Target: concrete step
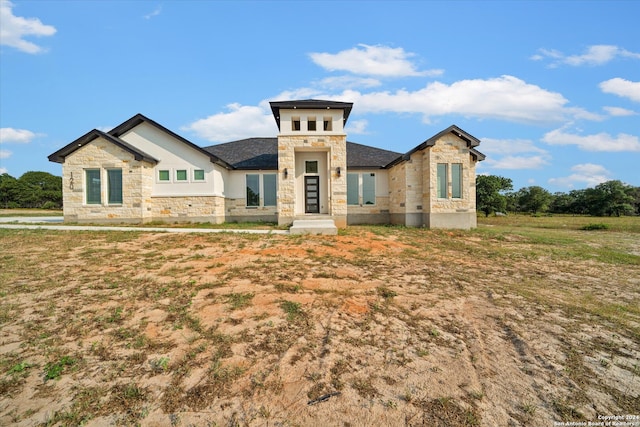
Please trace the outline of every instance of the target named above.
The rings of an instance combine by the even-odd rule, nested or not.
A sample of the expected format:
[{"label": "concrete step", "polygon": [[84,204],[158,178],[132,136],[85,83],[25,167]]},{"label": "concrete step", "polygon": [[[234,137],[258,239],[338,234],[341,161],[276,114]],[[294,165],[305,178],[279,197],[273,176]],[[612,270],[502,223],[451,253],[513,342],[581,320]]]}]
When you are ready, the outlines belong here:
[{"label": "concrete step", "polygon": [[290,234],[302,234],[325,235],[337,235],[337,227],[332,219],[307,219],[305,220],[295,220],[289,230]]}]

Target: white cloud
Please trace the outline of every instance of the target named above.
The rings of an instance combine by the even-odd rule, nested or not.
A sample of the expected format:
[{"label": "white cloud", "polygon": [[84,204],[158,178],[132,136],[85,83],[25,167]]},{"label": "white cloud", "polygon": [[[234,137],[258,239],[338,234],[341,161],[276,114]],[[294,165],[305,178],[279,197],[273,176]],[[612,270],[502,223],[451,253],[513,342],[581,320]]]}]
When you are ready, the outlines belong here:
[{"label": "white cloud", "polygon": [[522,153],[536,153],[545,154],[548,152],[541,148],[535,146],[531,140],[523,139],[503,139],[481,138],[481,142],[482,152],[491,153],[511,154]]},{"label": "white cloud", "polygon": [[4,168],[5,167],[0,167],[0,174],[3,174],[8,173],[8,169]]},{"label": "white cloud", "polygon": [[598,85],[603,92],[617,95],[621,97],[625,97],[637,102],[640,102],[640,82],[634,82],[630,81],[620,78],[615,78],[602,82]]},{"label": "white cloud", "polygon": [[368,133],[366,129],[368,125],[368,120],[364,119],[360,119],[362,120],[357,120],[349,121],[346,130],[345,128],[346,133],[351,134],[366,134]]},{"label": "white cloud", "polygon": [[[487,167],[497,169],[538,169],[549,164],[548,160],[550,156],[546,150],[535,146],[533,142],[529,140],[519,139],[507,139],[503,140],[488,138],[481,138],[481,152],[488,154],[492,154],[485,161]],[[533,153],[533,155],[522,155],[527,153]]]},{"label": "white cloud", "polygon": [[0,159],[8,158],[10,157],[12,153],[10,151],[6,150],[1,150],[0,148]]},{"label": "white cloud", "polygon": [[215,114],[205,118],[201,119],[181,128],[183,130],[192,132],[202,138],[212,142],[224,142],[251,137],[274,135],[278,132],[271,112],[262,107],[252,106],[245,106],[235,103],[227,105],[228,112]]},{"label": "white cloud", "polygon": [[380,86],[382,84],[380,80],[372,78],[363,78],[352,76],[341,76],[339,77],[331,77],[323,79],[318,82],[318,85],[330,89],[337,89],[362,87],[367,88]]},{"label": "white cloud", "polygon": [[549,183],[555,185],[563,187],[574,188],[576,184],[582,185],[586,184],[588,187],[592,187],[606,181],[610,180],[611,173],[601,165],[587,163],[575,165],[571,168],[572,174],[566,177],[552,178],[548,180]]},{"label": "white cloud", "polygon": [[5,128],[0,128],[0,143],[28,143],[38,135],[28,130],[23,129]]},{"label": "white cloud", "polygon": [[611,116],[621,117],[637,115],[638,113],[632,110],[624,109],[626,108],[614,107],[606,106],[602,108]]},{"label": "white cloud", "polygon": [[144,19],[148,20],[152,18],[161,14],[162,10],[162,6],[158,6],[158,7],[148,14],[143,16]]},{"label": "white cloud", "polygon": [[538,61],[548,58],[552,59],[551,67],[555,67],[561,64],[565,64],[573,66],[590,65],[603,65],[619,57],[623,58],[640,59],[640,53],[635,53],[613,45],[593,45],[588,47],[584,53],[579,55],[566,55],[556,50],[544,49],[539,49],[537,54],[533,55],[530,59]]},{"label": "white cloud", "polygon": [[512,170],[533,169],[538,169],[550,163],[546,160],[547,156],[537,155],[539,156],[506,156],[499,159],[493,159],[489,157],[485,160],[487,167],[495,169],[508,169]]},{"label": "white cloud", "polygon": [[42,52],[43,48],[35,44],[23,39],[27,36],[51,36],[57,32],[56,28],[50,25],[45,25],[37,18],[27,18],[19,17],[14,15],[12,9],[14,5],[8,0],[0,0],[0,44],[10,46],[27,53],[33,54]]},{"label": "white cloud", "polygon": [[561,128],[546,133],[541,140],[552,145],[575,145],[582,149],[587,151],[610,152],[636,152],[640,151],[640,140],[637,136],[621,133],[615,137],[605,132],[591,135],[580,135],[568,133]]},{"label": "white cloud", "polygon": [[442,74],[443,70],[438,69],[422,71],[418,71],[413,63],[409,59],[415,54],[406,52],[401,48],[395,48],[379,45],[373,46],[360,43],[357,47],[339,52],[335,54],[327,53],[310,53],[309,55],[314,63],[330,71],[346,71],[355,74],[391,77],[424,76],[437,76]]},{"label": "white cloud", "polygon": [[423,114],[425,122],[429,122],[431,116],[439,116],[449,114],[456,114],[483,119],[495,119],[527,123],[550,123],[566,120],[568,116],[589,116],[590,114],[581,109],[564,107],[568,101],[560,94],[543,89],[512,76],[505,75],[497,78],[487,79],[462,80],[449,85],[439,82],[428,83],[425,88],[412,92],[401,90],[394,92],[374,92],[362,94],[356,91],[344,91],[343,97],[357,103],[359,112],[379,112],[416,113]]}]

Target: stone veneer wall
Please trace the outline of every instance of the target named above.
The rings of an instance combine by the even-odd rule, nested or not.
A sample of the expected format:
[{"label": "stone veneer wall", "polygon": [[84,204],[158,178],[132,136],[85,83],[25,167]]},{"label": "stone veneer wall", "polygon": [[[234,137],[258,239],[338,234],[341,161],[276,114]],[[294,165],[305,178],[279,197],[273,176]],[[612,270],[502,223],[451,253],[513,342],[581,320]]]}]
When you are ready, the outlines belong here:
[{"label": "stone veneer wall", "polygon": [[[142,222],[148,215],[146,210],[153,180],[153,164],[142,161],[136,161],[131,154],[109,142],[99,138],[75,151],[72,155],[65,159],[63,166],[63,210],[65,222]],[[107,202],[106,169],[121,168],[123,184],[123,204],[109,205]],[[102,203],[93,205],[85,204],[85,169],[101,169],[101,196]]]},{"label": "stone veneer wall", "polygon": [[[278,223],[282,225],[291,224],[296,216],[295,206],[296,188],[295,154],[297,150],[310,152],[315,151],[324,152],[329,151],[329,168],[330,172],[329,199],[329,213],[339,229],[347,226],[347,208],[346,199],[347,195],[346,180],[346,135],[278,135],[278,164],[280,177],[284,177],[284,169],[288,170],[288,178],[278,179]],[[341,170],[341,175],[337,175],[338,166]]]},{"label": "stone veneer wall", "polygon": [[150,218],[151,221],[173,222],[208,222],[217,224],[225,222],[225,202],[224,197],[218,196],[155,196],[150,198],[149,208],[151,213]]},{"label": "stone veneer wall", "polygon": [[[430,185],[425,188],[424,199],[425,213],[424,224],[431,228],[473,228],[477,226],[476,211],[476,197],[475,184],[476,174],[475,170],[476,164],[469,152],[466,142],[452,134],[447,134],[440,138],[435,145],[425,150],[423,160],[425,164],[425,177],[428,177]],[[437,198],[437,163],[446,163],[450,165],[454,163],[462,163],[462,198],[451,198],[451,167],[448,168],[448,198]]]},{"label": "stone veneer wall", "polygon": [[349,225],[362,224],[390,224],[389,197],[376,196],[376,205],[366,205],[362,206],[356,205],[347,205],[347,222]]},{"label": "stone veneer wall", "polygon": [[[389,215],[391,224],[402,224],[408,226],[425,226],[431,228],[461,228],[466,229],[476,227],[475,192],[475,162],[470,154],[466,142],[451,133],[440,138],[435,145],[413,153],[408,160],[393,166],[389,171]],[[451,181],[449,178],[448,198],[437,198],[437,163],[462,163],[462,199],[451,199]],[[450,166],[447,173],[451,174]]]},{"label": "stone veneer wall", "polygon": [[277,209],[275,206],[259,207],[246,207],[246,198],[241,198],[237,199],[225,199],[225,222],[252,222],[256,221],[271,222],[278,222],[278,216]]}]

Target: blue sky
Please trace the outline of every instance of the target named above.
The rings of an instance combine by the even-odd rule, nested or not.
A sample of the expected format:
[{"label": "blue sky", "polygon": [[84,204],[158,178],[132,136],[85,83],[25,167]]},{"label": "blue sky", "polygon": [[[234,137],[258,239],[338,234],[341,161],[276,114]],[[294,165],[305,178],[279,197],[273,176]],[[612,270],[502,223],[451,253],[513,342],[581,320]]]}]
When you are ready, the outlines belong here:
[{"label": "blue sky", "polygon": [[108,130],[139,112],[202,146],[254,136],[275,136],[278,131],[268,106],[268,101],[312,98],[354,102],[347,130],[348,140],[404,153],[453,123],[481,140],[479,150],[488,156],[477,172],[511,177],[515,189],[537,184],[554,192],[585,188],[613,178],[640,187],[640,26],[640,2],[634,1],[412,1],[146,1],[39,1],[0,0],[0,172],[17,177],[31,169],[61,175],[61,165],[48,162],[46,156],[94,128]]}]

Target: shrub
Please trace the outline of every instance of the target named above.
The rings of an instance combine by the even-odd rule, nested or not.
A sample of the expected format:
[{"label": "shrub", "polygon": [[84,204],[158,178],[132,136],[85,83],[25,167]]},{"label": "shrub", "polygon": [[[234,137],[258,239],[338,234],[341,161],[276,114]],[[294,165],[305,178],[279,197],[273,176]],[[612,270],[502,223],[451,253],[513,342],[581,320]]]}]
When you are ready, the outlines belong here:
[{"label": "shrub", "polygon": [[604,230],[609,229],[609,225],[602,223],[591,223],[582,227],[581,230]]}]

